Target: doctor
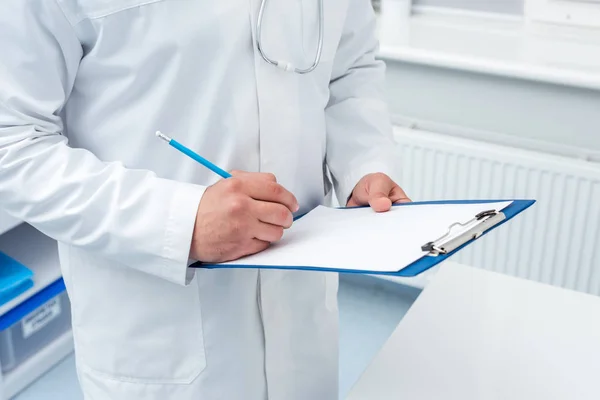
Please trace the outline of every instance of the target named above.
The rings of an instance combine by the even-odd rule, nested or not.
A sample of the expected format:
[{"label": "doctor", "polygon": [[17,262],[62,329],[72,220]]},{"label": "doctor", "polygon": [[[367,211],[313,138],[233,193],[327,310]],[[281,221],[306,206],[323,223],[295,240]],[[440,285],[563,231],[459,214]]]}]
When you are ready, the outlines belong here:
[{"label": "doctor", "polygon": [[[369,0],[272,0],[261,5],[259,0],[195,1],[159,0],[5,0],[0,3],[0,207],[58,240],[61,266],[71,301],[78,374],[86,400],[266,400],[332,400],[338,398],[337,276],[333,274],[267,270],[197,270],[187,267],[196,260],[222,261],[257,252],[278,240],[296,212],[305,212],[323,202],[333,183],[341,204],[370,205],[377,211],[388,210],[392,202],[409,201],[394,180],[398,176],[390,123],[382,95],[385,68],[373,58],[376,48],[374,15]],[[224,169],[246,171],[221,181],[211,172],[154,138],[156,129],[170,134]]]}]

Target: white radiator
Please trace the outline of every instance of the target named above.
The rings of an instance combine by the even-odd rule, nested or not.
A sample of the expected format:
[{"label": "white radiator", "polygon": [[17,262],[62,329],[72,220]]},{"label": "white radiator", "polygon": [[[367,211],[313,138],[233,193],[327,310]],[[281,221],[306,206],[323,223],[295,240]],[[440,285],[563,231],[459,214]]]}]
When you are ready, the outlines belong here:
[{"label": "white radiator", "polygon": [[534,198],[537,203],[515,219],[480,239],[480,243],[464,250],[452,257],[452,261],[593,294],[600,295],[600,164],[506,147],[397,127],[396,134],[404,168],[401,184],[413,200]]}]

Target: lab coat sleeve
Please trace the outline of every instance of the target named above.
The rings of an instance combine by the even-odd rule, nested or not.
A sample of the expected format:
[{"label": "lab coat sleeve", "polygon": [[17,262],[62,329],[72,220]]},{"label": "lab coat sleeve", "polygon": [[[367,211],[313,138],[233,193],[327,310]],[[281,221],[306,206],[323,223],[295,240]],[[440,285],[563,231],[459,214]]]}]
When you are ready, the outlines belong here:
[{"label": "lab coat sleeve", "polygon": [[191,240],[198,206],[205,187],[162,179],[150,171],[129,169],[117,162],[103,162],[87,150],[71,148],[62,134],[62,121],[59,115],[73,87],[82,53],[82,48],[71,27],[55,0],[3,0],[0,6],[0,128],[0,207],[10,214],[29,223],[42,232],[59,241],[82,248],[114,261],[116,265],[133,268],[182,285],[188,284],[193,276],[188,269]]},{"label": "lab coat sleeve", "polygon": [[383,172],[399,183],[400,167],[389,114],[384,99],[385,64],[375,59],[378,43],[376,36],[376,20],[370,0],[349,0],[344,30],[334,60],[332,76],[330,84],[330,97],[326,112],[327,136],[327,165],[332,177],[336,194],[341,205],[345,205],[355,186],[364,175],[377,172]]}]

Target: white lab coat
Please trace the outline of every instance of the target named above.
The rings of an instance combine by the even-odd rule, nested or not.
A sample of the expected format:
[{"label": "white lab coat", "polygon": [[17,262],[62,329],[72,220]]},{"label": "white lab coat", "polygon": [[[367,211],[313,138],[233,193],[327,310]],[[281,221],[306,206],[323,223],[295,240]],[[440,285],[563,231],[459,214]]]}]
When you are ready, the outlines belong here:
[{"label": "white lab coat", "polygon": [[[87,400],[216,400],[330,400],[338,397],[337,275],[309,272],[243,269],[193,271],[187,267],[194,220],[204,188],[218,180],[214,174],[158,140],[153,133],[161,129],[224,168],[273,172],[297,197],[304,213],[322,202],[331,187],[323,169],[328,168],[342,203],[365,173],[383,171],[398,180],[389,120],[382,97],[383,65],[375,60],[375,21],[369,0],[325,0],[325,43],[319,69],[305,76],[282,71],[262,61],[255,44],[258,0],[196,1],[162,0],[2,0],[0,8],[0,207],[58,240],[61,265],[71,301],[78,375]],[[269,56],[305,67],[312,62],[317,42],[317,0],[270,0],[265,13],[263,44]]]}]

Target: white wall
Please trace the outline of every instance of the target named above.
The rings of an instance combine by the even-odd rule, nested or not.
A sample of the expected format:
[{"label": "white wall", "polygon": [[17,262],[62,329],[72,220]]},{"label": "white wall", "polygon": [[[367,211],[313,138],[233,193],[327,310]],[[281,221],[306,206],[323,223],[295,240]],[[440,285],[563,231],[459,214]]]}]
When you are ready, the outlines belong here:
[{"label": "white wall", "polygon": [[[600,90],[592,90],[422,65],[388,60],[387,94],[392,113],[404,121],[418,121],[421,129],[408,130],[396,129],[403,170],[402,185],[413,200],[476,198],[534,198],[537,204],[516,221],[497,233],[482,239],[482,243],[459,254],[453,260],[461,263],[585,292],[600,294],[600,250],[600,235],[596,233],[600,218]],[[596,153],[596,162],[586,162],[543,154],[549,148],[558,154]],[[415,285],[426,285],[430,273],[414,281]],[[480,141],[456,140],[444,130],[451,131],[453,135],[466,137]],[[512,147],[488,145],[484,142],[502,143]],[[536,152],[518,151],[513,147],[529,148]]]},{"label": "white wall", "polygon": [[[529,141],[530,147],[539,150],[547,150],[544,145],[559,153],[593,153],[596,161],[600,162],[600,91],[591,90],[520,80],[392,61],[387,61],[388,98],[392,113],[396,115],[453,127],[467,136],[473,136],[477,139],[493,139],[505,144],[503,140]],[[482,131],[490,133],[483,136]]]}]

